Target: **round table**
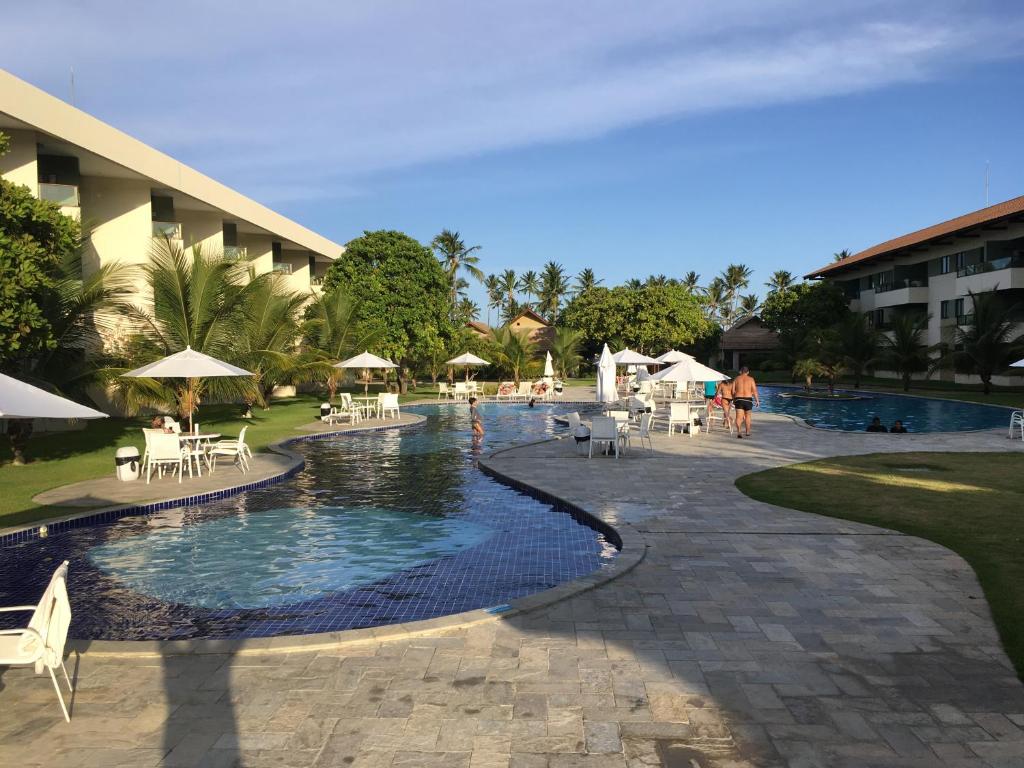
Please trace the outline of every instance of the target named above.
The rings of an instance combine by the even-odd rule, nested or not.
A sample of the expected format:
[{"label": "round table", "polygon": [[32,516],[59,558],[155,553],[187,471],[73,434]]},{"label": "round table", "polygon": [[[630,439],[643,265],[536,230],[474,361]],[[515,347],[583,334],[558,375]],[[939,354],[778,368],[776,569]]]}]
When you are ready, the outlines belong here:
[{"label": "round table", "polygon": [[364,396],[362,397],[353,397],[352,399],[355,406],[363,412],[366,418],[368,418],[377,411],[379,396]]},{"label": "round table", "polygon": [[[210,433],[196,434],[183,432],[178,435],[182,443],[189,444],[189,450],[190,460],[195,457],[198,476],[202,476],[200,459],[200,454],[196,453],[205,441],[206,445],[205,447],[209,447],[210,441],[221,438],[221,433]],[[206,457],[205,450],[202,455]],[[207,457],[208,466],[209,468],[209,461]]]}]

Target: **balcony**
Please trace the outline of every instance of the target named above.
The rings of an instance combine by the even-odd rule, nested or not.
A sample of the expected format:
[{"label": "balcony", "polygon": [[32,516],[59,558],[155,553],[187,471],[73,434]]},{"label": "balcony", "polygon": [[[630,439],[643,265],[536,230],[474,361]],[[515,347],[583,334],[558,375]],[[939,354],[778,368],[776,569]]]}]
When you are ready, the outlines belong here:
[{"label": "balcony", "polygon": [[1013,255],[996,259],[967,266],[957,271],[957,277],[960,278],[1001,270],[1015,268],[1024,268],[1024,256],[1017,255]]},{"label": "balcony", "polygon": [[880,308],[911,304],[927,304],[929,297],[929,288],[925,285],[897,285],[888,284],[875,287],[873,307]]},{"label": "balcony", "polygon": [[984,262],[969,265],[957,271],[956,291],[960,296],[970,291],[975,293],[996,289],[1003,290],[1024,289],[1024,254],[1013,254]]},{"label": "balcony", "polygon": [[972,326],[974,322],[975,317],[973,313],[967,314],[958,314],[956,317],[956,325],[961,327]]},{"label": "balcony", "polygon": [[324,276],[320,275],[315,275],[311,277],[310,282],[312,286],[316,286],[318,287],[323,285],[324,280]]},{"label": "balcony", "polygon": [[247,259],[247,248],[243,246],[235,246],[225,245],[223,248],[224,259],[230,261],[243,261]]},{"label": "balcony", "polygon": [[80,207],[80,202],[79,190],[78,185],[50,183],[39,183],[38,187],[39,199],[52,202],[62,207]]},{"label": "balcony", "polygon": [[273,262],[272,271],[288,275],[292,274],[293,271],[292,264],[284,262]]},{"label": "balcony", "polygon": [[180,223],[176,222],[152,221],[152,236],[155,238],[164,238],[172,240],[182,240],[182,228]]}]

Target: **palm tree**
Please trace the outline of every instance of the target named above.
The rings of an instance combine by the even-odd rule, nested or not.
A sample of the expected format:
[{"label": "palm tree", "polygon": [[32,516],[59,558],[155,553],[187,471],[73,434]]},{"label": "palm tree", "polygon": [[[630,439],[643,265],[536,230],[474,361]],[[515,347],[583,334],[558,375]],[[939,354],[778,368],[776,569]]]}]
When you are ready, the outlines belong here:
[{"label": "palm tree", "polygon": [[736,316],[736,302],[740,291],[748,287],[752,272],[748,266],[741,264],[731,264],[721,273],[721,278],[725,291],[725,297],[729,307],[729,325]]},{"label": "palm tree", "polygon": [[931,366],[930,348],[925,344],[924,339],[930,315],[903,313],[893,316],[889,335],[881,335],[881,348],[879,356],[879,365],[894,371],[902,378],[904,391],[909,391],[912,374],[928,371]]},{"label": "palm tree", "polygon": [[700,275],[694,271],[689,271],[683,278],[682,283],[691,293],[695,292],[699,287]]},{"label": "palm tree", "polygon": [[518,289],[527,295],[528,300],[527,305],[532,307],[533,301],[533,296],[537,294],[540,288],[540,283],[538,274],[534,270],[529,270],[520,277],[518,284]]},{"label": "palm tree", "polygon": [[500,279],[495,274],[490,274],[483,280],[483,285],[487,295],[488,303],[487,305],[488,313],[487,325],[491,325],[490,310],[501,308],[503,297],[503,293],[501,289]]},{"label": "palm tree", "polygon": [[663,287],[669,285],[669,278],[663,274],[657,275],[649,275],[646,281],[646,286]]},{"label": "palm tree", "polygon": [[456,308],[456,316],[460,323],[464,324],[478,319],[480,311],[479,306],[466,296],[460,300]]},{"label": "palm tree", "polygon": [[637,290],[643,287],[643,283],[640,279],[636,278],[632,278],[626,281],[625,286],[630,289]]},{"label": "palm tree", "polygon": [[481,249],[479,245],[467,247],[459,233],[445,229],[431,241],[431,248],[436,251],[444,269],[451,288],[451,305],[450,309],[453,317],[458,292],[457,281],[463,271],[478,281],[484,281],[484,274],[477,266],[480,258],[473,254]]},{"label": "palm tree", "polygon": [[492,330],[490,340],[494,343],[497,360],[493,361],[503,370],[512,377],[517,387],[523,374],[525,374],[536,357],[537,347],[536,343],[531,340],[527,332],[516,332],[507,326]]},{"label": "palm tree", "polygon": [[810,392],[813,384],[813,378],[822,373],[822,367],[820,362],[813,358],[802,358],[794,362],[792,369],[793,376],[802,378],[804,381],[804,387],[805,391]]},{"label": "palm tree", "polygon": [[739,316],[744,317],[748,317],[756,314],[760,308],[760,302],[759,297],[755,294],[748,294],[740,297]]},{"label": "palm tree", "polygon": [[546,318],[549,323],[555,324],[562,301],[568,291],[568,280],[563,266],[554,261],[550,261],[545,264],[541,274],[541,286],[539,296],[538,309]]},{"label": "palm tree", "polygon": [[794,280],[792,273],[786,270],[776,270],[771,276],[770,280],[765,284],[769,289],[770,294],[784,291],[793,286]]},{"label": "palm tree", "polygon": [[991,378],[1024,353],[1024,335],[1015,335],[1015,317],[1021,304],[1006,305],[997,293],[997,288],[988,291],[976,293],[969,291],[972,308],[973,320],[969,325],[957,328],[954,335],[955,343],[953,351],[945,356],[962,372],[979,376],[982,382],[984,394],[989,394],[991,390]]},{"label": "palm tree", "polygon": [[840,251],[833,254],[833,258],[835,262],[841,261],[848,258],[853,255],[851,251],[847,249],[844,249]]},{"label": "palm tree", "polygon": [[346,374],[344,370],[333,367],[333,363],[343,360],[369,348],[376,339],[376,334],[365,331],[358,321],[359,304],[339,285],[323,295],[314,294],[312,303],[306,310],[306,320],[302,326],[302,334],[312,356],[325,364],[320,370],[322,380],[328,391],[328,401],[332,401],[341,382]]},{"label": "palm tree", "polygon": [[850,313],[835,328],[837,351],[846,368],[854,375],[854,387],[859,387],[864,373],[871,370],[877,362],[880,340],[879,332],[869,323],[866,315],[861,313]]},{"label": "palm tree", "polygon": [[[706,313],[709,319],[715,321],[724,317],[728,312],[728,302],[726,288],[724,282],[721,278],[716,277],[712,280],[704,291],[703,297],[702,297]],[[723,324],[728,325],[730,321],[724,321]]]},{"label": "palm tree", "polygon": [[505,269],[498,279],[500,292],[501,290],[503,305],[503,311],[506,321],[511,320],[518,308],[518,303],[516,298],[516,294],[518,286],[518,280],[516,272],[511,269]]},{"label": "palm tree", "polygon": [[582,360],[580,350],[582,343],[582,335],[579,331],[566,327],[556,327],[551,343],[550,350],[557,375],[563,379],[568,378],[576,372]]},{"label": "palm tree", "polygon": [[600,285],[603,281],[596,278],[594,270],[588,267],[581,270],[577,275],[575,281],[574,290],[577,295],[584,293]]}]

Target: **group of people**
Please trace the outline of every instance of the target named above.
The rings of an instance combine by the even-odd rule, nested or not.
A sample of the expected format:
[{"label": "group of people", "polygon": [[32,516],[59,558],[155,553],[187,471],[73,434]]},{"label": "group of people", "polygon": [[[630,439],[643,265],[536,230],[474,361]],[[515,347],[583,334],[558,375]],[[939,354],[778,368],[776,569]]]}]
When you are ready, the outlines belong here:
[{"label": "group of people", "polygon": [[866,432],[877,433],[905,434],[909,432],[900,420],[895,420],[892,426],[887,429],[881,422],[880,417],[875,416],[866,428]]},{"label": "group of people", "polygon": [[723,411],[726,426],[730,427],[733,417],[731,409],[735,409],[735,423],[737,438],[751,437],[752,409],[761,405],[755,379],[751,376],[748,368],[744,365],[735,379],[716,382],[705,382],[705,395],[707,414],[710,419],[713,407],[720,407]]}]

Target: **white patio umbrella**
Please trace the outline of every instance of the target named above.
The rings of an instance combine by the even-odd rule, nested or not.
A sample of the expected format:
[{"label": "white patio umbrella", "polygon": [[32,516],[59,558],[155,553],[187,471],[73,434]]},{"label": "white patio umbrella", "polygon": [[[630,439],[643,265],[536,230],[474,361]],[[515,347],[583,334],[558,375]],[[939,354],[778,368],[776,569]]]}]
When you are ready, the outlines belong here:
[{"label": "white patio umbrella", "polygon": [[681,383],[715,381],[727,380],[729,377],[702,364],[692,359],[687,359],[679,362],[653,375],[652,380]]},{"label": "white patio umbrella", "polygon": [[466,366],[466,380],[469,381],[469,366],[480,366],[489,365],[489,362],[468,352],[447,361],[445,365],[456,366]]},{"label": "white patio umbrella", "polygon": [[612,355],[615,365],[657,365],[659,361],[641,353],[626,348]]},{"label": "white patio umbrella", "polygon": [[553,378],[554,374],[553,361],[550,351],[546,351],[546,355],[543,375],[547,378]]},{"label": "white patio umbrella", "polygon": [[[339,368],[362,369],[368,371],[372,369],[391,369],[398,368],[398,365],[388,360],[371,354],[367,351],[336,364],[333,366]],[[368,391],[368,377],[364,377],[364,397]]]},{"label": "white patio umbrella", "polygon": [[1024,368],[1024,359],[1022,359],[1012,363],[1010,367]]},{"label": "white patio umbrella", "polygon": [[125,377],[146,378],[203,378],[249,376],[255,375],[250,372],[200,352],[193,350],[188,345],[186,349],[121,375]]},{"label": "white patio umbrella", "polygon": [[61,419],[91,419],[108,418],[106,414],[11,377],[0,374],[0,419],[34,419],[38,418]]},{"label": "white patio umbrella", "polygon": [[662,364],[670,365],[688,359],[696,359],[690,355],[674,349],[672,349],[655,358]]},{"label": "white patio umbrella", "polygon": [[598,361],[597,378],[597,402],[613,402],[618,400],[615,375],[616,369],[615,362],[606,343]]}]

